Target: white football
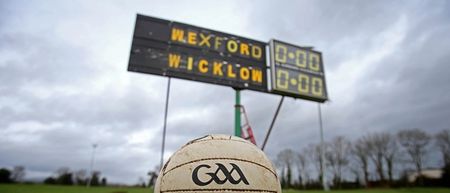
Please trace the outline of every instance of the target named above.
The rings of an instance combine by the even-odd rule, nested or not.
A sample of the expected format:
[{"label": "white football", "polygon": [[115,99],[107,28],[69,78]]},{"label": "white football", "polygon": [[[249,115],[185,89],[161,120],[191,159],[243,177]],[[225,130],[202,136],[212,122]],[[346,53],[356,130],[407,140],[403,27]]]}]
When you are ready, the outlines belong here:
[{"label": "white football", "polygon": [[185,193],[200,192],[224,192],[275,193],[281,193],[280,183],[275,170],[271,162],[259,148],[251,143],[241,138],[225,135],[209,135],[189,142],[171,156],[162,169],[156,183],[154,193],[162,193],[181,192]]}]

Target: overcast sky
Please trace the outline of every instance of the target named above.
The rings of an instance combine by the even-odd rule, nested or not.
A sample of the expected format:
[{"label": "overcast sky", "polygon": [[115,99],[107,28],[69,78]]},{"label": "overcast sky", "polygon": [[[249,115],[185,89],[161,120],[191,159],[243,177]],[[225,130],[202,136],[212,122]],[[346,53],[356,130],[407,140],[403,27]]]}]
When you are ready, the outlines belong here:
[{"label": "overcast sky", "polygon": [[[328,140],[339,135],[353,139],[369,133],[381,131],[395,132],[407,128],[421,128],[432,133],[450,127],[450,1],[441,0],[425,1],[362,1],[356,0],[328,1],[177,1],[2,1],[0,3],[0,167],[25,166],[29,178],[50,176],[58,167],[67,166],[74,170],[89,168],[93,142],[98,144],[95,166],[110,182],[135,183],[159,163],[165,94],[168,78],[129,72],[127,68],[135,20],[137,13],[195,25],[267,42],[273,38],[303,46],[312,46],[323,53],[330,102],[322,105],[325,136]],[[167,134],[166,159],[178,148],[190,140],[209,133],[234,134],[234,91],[229,87],[172,79]],[[297,151],[309,144],[319,142],[317,103],[286,98],[266,149],[269,156],[274,158],[280,149],[291,148]],[[279,96],[244,90],[241,95],[258,143],[261,144],[279,100]]]}]

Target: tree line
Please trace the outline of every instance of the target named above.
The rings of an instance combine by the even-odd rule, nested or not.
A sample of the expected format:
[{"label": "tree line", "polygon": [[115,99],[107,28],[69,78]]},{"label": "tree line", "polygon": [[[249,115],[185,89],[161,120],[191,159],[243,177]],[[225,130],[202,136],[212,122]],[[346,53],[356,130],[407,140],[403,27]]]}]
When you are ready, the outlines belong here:
[{"label": "tree line", "polygon": [[[48,177],[41,182],[45,184],[64,185],[82,185],[86,186],[88,183],[92,186],[107,186],[107,177],[101,177],[101,171],[93,171],[90,176],[87,171],[83,169],[78,170],[74,171],[70,170],[70,168],[66,167],[62,167],[56,170],[55,174]],[[0,168],[0,183],[29,183],[24,181],[25,174],[25,167],[21,166],[16,166],[11,170],[4,168]]]},{"label": "tree line", "polygon": [[107,178],[105,177],[101,177],[101,172],[99,171],[92,171],[91,175],[89,175],[87,171],[83,169],[72,171],[67,167],[61,167],[56,171],[56,175],[50,176],[46,178],[43,182],[45,184],[49,184],[70,185],[81,185],[85,186],[89,183],[90,186],[106,186],[107,184]]},{"label": "tree line", "polygon": [[25,176],[25,167],[21,166],[16,166],[11,170],[10,170],[6,168],[0,168],[0,183],[18,183],[23,182],[23,180]]},{"label": "tree line", "polygon": [[[326,178],[332,188],[380,187],[392,187],[418,185],[425,186],[450,186],[450,130],[443,130],[434,134],[430,134],[420,129],[406,129],[393,134],[385,132],[370,133],[352,141],[343,136],[338,136],[329,141],[325,142],[323,148],[320,144],[310,144],[303,148],[296,151],[291,149],[285,149],[279,152],[276,159],[276,166],[280,174],[281,183],[284,188],[321,188],[322,171],[326,172]],[[440,179],[431,179],[423,175],[424,166],[442,171]],[[439,155],[439,165],[424,164],[437,159],[432,155]],[[324,150],[324,159],[320,156]],[[417,174],[415,178],[410,176]]]}]

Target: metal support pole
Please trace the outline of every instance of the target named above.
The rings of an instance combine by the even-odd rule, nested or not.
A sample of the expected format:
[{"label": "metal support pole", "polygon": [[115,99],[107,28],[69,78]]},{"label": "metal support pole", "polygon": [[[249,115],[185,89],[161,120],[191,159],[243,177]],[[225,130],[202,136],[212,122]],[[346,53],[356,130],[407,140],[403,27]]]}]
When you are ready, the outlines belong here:
[{"label": "metal support pole", "polygon": [[282,104],[284,100],[284,96],[283,95],[279,103],[276,111],[270,126],[266,135],[261,149],[264,150],[265,147],[272,130],[273,127],[276,119],[280,110]]},{"label": "metal support pole", "polygon": [[235,89],[235,132],[235,136],[240,137],[241,137],[241,118],[240,101],[240,91],[239,89]]},{"label": "metal support pole", "polygon": [[97,144],[94,144],[92,145],[93,149],[91,158],[90,167],[90,178],[88,180],[87,187],[89,188],[91,184],[93,176],[93,169],[95,157],[95,150],[97,146]]},{"label": "metal support pole", "polygon": [[164,119],[162,142],[161,152],[160,165],[160,169],[164,168],[163,167],[164,159],[165,143],[166,133],[167,120],[168,108],[170,92],[170,83],[171,79],[169,76],[168,80],[166,96],[165,108]]},{"label": "metal support pole", "polygon": [[324,191],[329,191],[329,188],[326,180],[325,155],[325,148],[323,132],[322,116],[320,103],[318,103],[319,124],[320,129],[321,147],[321,157],[322,163],[321,161],[322,175],[322,182]]}]

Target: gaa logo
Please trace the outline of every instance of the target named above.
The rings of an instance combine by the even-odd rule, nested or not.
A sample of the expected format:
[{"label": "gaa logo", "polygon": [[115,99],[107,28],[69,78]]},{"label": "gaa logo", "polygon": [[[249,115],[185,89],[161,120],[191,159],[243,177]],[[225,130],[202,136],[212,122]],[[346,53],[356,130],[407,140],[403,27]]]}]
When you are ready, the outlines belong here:
[{"label": "gaa logo", "polygon": [[[206,164],[203,164],[196,167],[193,171],[192,175],[192,179],[194,183],[200,186],[204,186],[209,184],[213,182],[213,181],[217,184],[223,184],[227,182],[228,181],[233,184],[238,184],[242,182],[247,185],[249,185],[249,184],[246,178],[241,170],[236,164],[231,163],[229,164],[233,167],[232,168],[229,172],[228,170],[224,165],[219,163],[214,163],[217,167],[217,169],[213,172],[208,172],[204,173],[207,174],[210,178],[211,179],[205,181],[201,181],[198,176],[199,170],[202,168],[207,168],[207,169],[211,168],[211,166]],[[219,179],[218,175],[220,171],[225,177],[224,179]],[[233,172],[237,173],[239,177],[238,179],[234,179],[233,175],[232,177]]]}]

